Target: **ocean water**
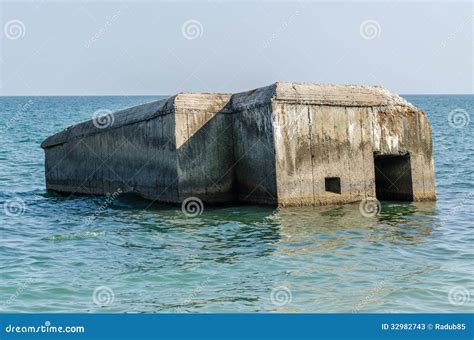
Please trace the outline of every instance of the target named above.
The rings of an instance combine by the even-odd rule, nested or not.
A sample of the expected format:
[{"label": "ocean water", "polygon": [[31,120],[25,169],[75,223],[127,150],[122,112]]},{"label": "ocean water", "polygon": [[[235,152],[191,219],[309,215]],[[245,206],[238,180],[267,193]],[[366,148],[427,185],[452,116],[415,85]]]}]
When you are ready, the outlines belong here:
[{"label": "ocean water", "polygon": [[68,197],[46,192],[44,181],[44,155],[40,145],[44,138],[74,123],[90,119],[93,112],[102,109],[114,110],[151,100],[157,97],[0,97],[0,312],[364,312],[474,312],[474,254],[473,171],[474,141],[470,119],[474,111],[474,96],[420,96],[405,97],[426,112],[432,124],[438,201],[425,203],[383,202],[381,214],[371,217],[362,216],[357,205],[285,209],[275,212],[273,208],[252,206],[205,208],[203,214],[188,218],[175,206],[151,205],[143,200],[120,197],[114,200],[106,197]]}]

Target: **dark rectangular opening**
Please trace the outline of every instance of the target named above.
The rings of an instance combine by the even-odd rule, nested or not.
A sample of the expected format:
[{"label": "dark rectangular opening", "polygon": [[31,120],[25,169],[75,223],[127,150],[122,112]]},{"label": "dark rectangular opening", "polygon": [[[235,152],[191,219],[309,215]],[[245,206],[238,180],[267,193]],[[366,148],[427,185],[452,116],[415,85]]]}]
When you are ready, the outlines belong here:
[{"label": "dark rectangular opening", "polygon": [[411,172],[410,155],[380,155],[374,154],[375,175],[376,197],[380,200],[390,200],[413,201],[413,196],[412,177]]},{"label": "dark rectangular opening", "polygon": [[339,194],[341,194],[341,186],[340,177],[326,177],[325,180],[325,189],[327,192],[331,192]]}]

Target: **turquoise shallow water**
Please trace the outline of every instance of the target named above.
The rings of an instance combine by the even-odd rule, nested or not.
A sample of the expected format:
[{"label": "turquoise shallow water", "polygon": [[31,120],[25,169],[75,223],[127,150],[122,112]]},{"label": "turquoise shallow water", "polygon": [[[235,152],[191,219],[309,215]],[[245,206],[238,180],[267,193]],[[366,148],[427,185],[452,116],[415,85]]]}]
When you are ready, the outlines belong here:
[{"label": "turquoise shallow water", "polygon": [[[433,128],[438,201],[431,203],[383,202],[380,216],[362,217],[357,205],[282,210],[276,213],[272,208],[249,206],[217,208],[205,208],[203,214],[194,218],[186,217],[178,207],[155,205],[136,199],[120,197],[108,205],[106,197],[65,197],[45,192],[43,152],[39,146],[45,137],[79,121],[90,119],[93,112],[100,109],[113,110],[155,99],[152,97],[0,97],[0,311],[7,312],[361,312],[474,312],[473,157],[474,153],[472,125],[457,119],[449,123],[449,112],[455,110],[455,116],[468,118],[474,111],[474,96],[405,96],[413,103],[427,112]],[[97,216],[90,225],[84,222],[92,216]]]}]

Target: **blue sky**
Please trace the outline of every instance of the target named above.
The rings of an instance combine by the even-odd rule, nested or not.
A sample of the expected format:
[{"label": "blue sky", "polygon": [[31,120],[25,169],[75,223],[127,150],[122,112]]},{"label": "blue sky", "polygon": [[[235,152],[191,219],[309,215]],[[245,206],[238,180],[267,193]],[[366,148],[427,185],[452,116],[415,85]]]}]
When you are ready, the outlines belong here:
[{"label": "blue sky", "polygon": [[155,95],[182,92],[237,92],[270,84],[276,81],[383,85],[396,93],[473,93],[473,7],[470,1],[454,3],[450,2],[403,1],[395,2],[290,2],[196,1],[192,2],[132,1],[115,2],[105,1],[43,1],[11,2],[1,1],[1,95]]}]

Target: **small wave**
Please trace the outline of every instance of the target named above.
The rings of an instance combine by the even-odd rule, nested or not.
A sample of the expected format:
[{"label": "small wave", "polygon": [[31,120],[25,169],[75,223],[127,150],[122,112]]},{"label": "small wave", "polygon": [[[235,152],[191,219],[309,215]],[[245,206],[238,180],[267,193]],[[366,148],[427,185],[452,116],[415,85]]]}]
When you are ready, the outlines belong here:
[{"label": "small wave", "polygon": [[88,232],[77,233],[73,233],[62,235],[55,235],[42,238],[42,240],[55,241],[75,240],[79,239],[94,238],[105,236],[106,233],[104,231],[96,232],[92,231],[88,231]]}]

